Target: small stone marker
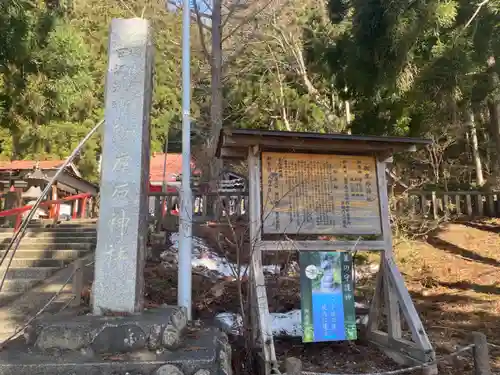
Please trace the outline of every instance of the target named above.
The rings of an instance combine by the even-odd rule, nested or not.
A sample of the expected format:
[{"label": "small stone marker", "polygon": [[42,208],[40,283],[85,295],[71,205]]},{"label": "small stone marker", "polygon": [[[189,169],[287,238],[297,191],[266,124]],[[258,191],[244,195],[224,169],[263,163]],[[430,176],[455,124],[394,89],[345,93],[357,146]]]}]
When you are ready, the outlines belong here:
[{"label": "small stone marker", "polygon": [[291,358],[286,358],[285,363],[285,367],[286,375],[301,375],[302,373],[302,363],[300,359],[293,357],[289,357]]},{"label": "small stone marker", "polygon": [[162,366],[155,371],[154,375],[184,375],[184,374],[177,366],[169,364],[167,364]]},{"label": "small stone marker", "polygon": [[94,314],[102,314],[107,311],[134,313],[142,310],[143,278],[147,232],[148,208],[147,185],[149,180],[150,112],[152,93],[153,50],[150,23],[144,19],[112,19],[109,42],[109,55],[105,96],[105,121],[103,133],[103,151],[100,193],[100,212],[96,253],[93,310]]},{"label": "small stone marker", "polygon": [[474,346],[473,351],[475,370],[474,368],[475,375],[492,375],[487,339],[483,333],[479,332],[473,332],[472,335]]}]

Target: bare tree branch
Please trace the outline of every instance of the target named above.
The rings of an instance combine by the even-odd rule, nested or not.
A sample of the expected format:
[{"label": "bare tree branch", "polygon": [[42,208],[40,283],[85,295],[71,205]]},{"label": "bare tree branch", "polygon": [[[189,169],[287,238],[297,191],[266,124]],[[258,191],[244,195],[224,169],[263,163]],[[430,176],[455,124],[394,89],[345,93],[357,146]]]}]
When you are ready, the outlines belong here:
[{"label": "bare tree branch", "polygon": [[479,3],[475,11],[471,17],[465,25],[463,29],[466,29],[473,21],[478,14],[482,7],[487,4],[490,0],[484,0],[480,3]]},{"label": "bare tree branch", "polygon": [[273,56],[274,63],[278,80],[280,93],[279,98],[279,103],[281,112],[281,116],[287,130],[288,131],[293,131],[288,120],[287,110],[286,105],[284,94],[283,85],[283,81],[281,75],[280,69],[278,64],[278,60],[272,48],[268,45],[268,49],[269,53]]},{"label": "bare tree branch", "polygon": [[196,20],[199,32],[201,43],[203,53],[207,61],[210,62],[211,58],[211,56],[208,50],[205,39],[205,35],[203,30],[203,26],[199,11],[199,8],[196,1],[194,1],[194,8],[196,16]]},{"label": "bare tree branch", "polygon": [[[198,20],[203,18],[210,19],[211,19],[211,15],[207,13],[202,12],[198,10],[192,11],[190,16],[192,20],[198,22]],[[178,10],[182,11],[182,5],[176,1],[174,0],[167,0],[166,4],[169,4],[173,6]],[[202,22],[201,23],[202,27],[206,30],[211,31],[211,28],[207,25]],[[198,3],[194,2],[195,8],[197,8],[197,4]]]},{"label": "bare tree branch", "polygon": [[251,19],[255,19],[261,13],[274,1],[272,0],[268,0],[264,5],[254,12],[244,17],[242,21],[229,32],[226,36],[222,38],[222,43],[223,43],[233,36],[239,29],[248,23]]},{"label": "bare tree branch", "polygon": [[[223,22],[222,23],[222,28],[224,28],[231,19],[235,19],[234,16],[238,9],[239,10],[245,9],[248,7],[244,6],[239,5],[241,4],[236,3],[232,3],[229,7],[222,3],[222,7],[223,5],[227,10],[228,11]],[[239,19],[244,20],[245,16]]]},{"label": "bare tree branch", "polygon": [[[213,11],[212,5],[209,1],[205,0],[202,0],[203,3],[210,12],[208,13],[211,14],[212,14],[212,9]],[[197,3],[195,0],[194,3],[195,4],[197,5]]]}]

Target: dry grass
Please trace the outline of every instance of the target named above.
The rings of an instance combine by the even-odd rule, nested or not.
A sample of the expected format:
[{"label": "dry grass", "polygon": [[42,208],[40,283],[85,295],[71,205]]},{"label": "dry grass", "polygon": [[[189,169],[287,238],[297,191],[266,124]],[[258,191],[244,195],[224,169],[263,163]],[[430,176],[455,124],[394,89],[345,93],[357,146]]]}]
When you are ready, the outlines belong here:
[{"label": "dry grass", "polygon": [[[395,253],[396,259],[429,336],[439,355],[452,352],[457,348],[470,343],[470,331],[483,331],[492,343],[500,344],[500,221],[491,220],[486,222],[458,223],[448,225],[429,235],[426,241],[396,241]],[[276,341],[276,351],[281,360],[288,356],[296,356],[302,358],[305,370],[341,373],[358,373],[380,371],[399,368],[375,348],[349,343],[303,344],[300,339]],[[234,280],[215,281],[195,274],[193,282],[195,316],[209,320],[218,311],[239,311],[237,284]],[[300,291],[298,279],[287,276],[269,277],[267,284],[270,310],[281,312],[300,307]],[[176,271],[163,269],[157,264],[150,264],[147,268],[147,296],[153,306],[163,303],[175,303]],[[455,360],[443,361],[439,366],[440,374],[473,374],[472,358],[467,354]],[[500,349],[490,348],[493,369],[500,374]],[[373,282],[369,281],[364,285],[357,286],[361,296],[371,294]],[[208,233],[200,233],[210,242],[220,241],[221,236]],[[232,253],[231,245],[220,246],[220,253]],[[246,282],[242,282],[243,295],[246,290]],[[245,227],[240,225],[239,231],[246,232]]]},{"label": "dry grass", "polygon": [[[412,242],[400,243],[396,248],[396,257],[399,267],[405,276],[406,282],[431,340],[439,353],[453,352],[457,347],[470,343],[470,332],[475,330],[485,333],[491,343],[499,344],[500,317],[500,220],[491,220],[487,222],[478,222],[450,224],[429,236],[426,242]],[[496,371],[500,371],[500,350],[491,348],[492,364]],[[456,369],[442,368],[447,373],[458,373]]]}]

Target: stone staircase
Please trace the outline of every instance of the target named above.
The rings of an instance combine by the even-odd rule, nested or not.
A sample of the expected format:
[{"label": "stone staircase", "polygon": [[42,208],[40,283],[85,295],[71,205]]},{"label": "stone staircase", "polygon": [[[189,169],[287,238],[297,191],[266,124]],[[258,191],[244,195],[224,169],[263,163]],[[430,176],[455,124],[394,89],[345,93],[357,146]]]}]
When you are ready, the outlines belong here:
[{"label": "stone staircase", "polygon": [[[0,306],[7,304],[46,279],[57,271],[75,260],[84,256],[95,249],[97,233],[96,228],[96,220],[75,220],[61,223],[54,227],[46,227],[42,224],[30,224],[18,248],[7,273],[6,280],[0,294]],[[13,233],[12,228],[0,228],[0,257],[5,253]],[[11,253],[10,252],[0,269],[0,275],[3,275]]]}]

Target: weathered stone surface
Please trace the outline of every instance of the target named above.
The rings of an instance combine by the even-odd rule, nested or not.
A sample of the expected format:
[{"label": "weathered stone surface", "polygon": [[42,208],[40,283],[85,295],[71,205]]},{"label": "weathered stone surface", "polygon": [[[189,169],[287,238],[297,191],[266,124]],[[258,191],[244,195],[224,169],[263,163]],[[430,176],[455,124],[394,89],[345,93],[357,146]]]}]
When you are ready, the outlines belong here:
[{"label": "weathered stone surface", "polygon": [[[79,351],[61,351],[59,356],[55,357],[49,353],[43,353],[25,345],[22,340],[0,352],[0,375],[109,375],[113,374],[152,375],[162,366],[168,364],[176,366],[186,375],[192,375],[201,370],[207,370],[212,375],[232,375],[221,368],[220,355],[223,343],[227,342],[227,336],[218,330],[212,329],[204,329],[185,337],[181,347],[174,351],[139,351],[122,354],[119,361],[108,359],[96,353],[94,357],[90,358]],[[203,371],[196,375],[204,375]]]},{"label": "weathered stone surface", "polygon": [[162,334],[162,345],[166,348],[171,350],[172,349],[176,349],[179,345],[181,341],[180,337],[181,333],[181,331],[171,324],[168,324],[165,328]]},{"label": "weathered stone surface", "polygon": [[176,366],[168,364],[162,366],[155,371],[154,375],[184,375],[184,373]]},{"label": "weathered stone surface", "polygon": [[228,337],[226,335],[222,335],[217,337],[218,344],[217,346],[219,351],[218,354],[218,360],[220,372],[220,375],[232,375],[232,361],[231,359],[232,349],[229,343]]},{"label": "weathered stone surface", "polygon": [[185,328],[187,324],[187,315],[185,310],[183,309],[177,309],[179,310],[173,312],[171,315],[171,319],[172,325],[178,329],[179,331],[183,331]]},{"label": "weathered stone surface", "polygon": [[79,350],[89,345],[91,340],[90,335],[86,334],[76,335],[63,327],[57,326],[51,326],[41,331],[36,340],[35,345],[38,349],[43,350],[59,349],[63,348],[69,350]]},{"label": "weathered stone surface", "polygon": [[155,350],[161,347],[162,338],[162,334],[164,329],[164,326],[157,324],[153,324],[155,325],[151,326],[149,335],[148,340],[148,348],[151,350]]},{"label": "weathered stone surface", "polygon": [[165,327],[170,326],[165,338],[168,348],[174,348],[179,345],[182,331],[186,326],[185,309],[174,306],[169,306],[162,308],[144,311],[141,315],[119,316],[79,316],[69,320],[61,320],[59,316],[48,317],[34,323],[32,328],[25,333],[26,343],[36,343],[36,347],[41,350],[57,349],[62,350],[77,350],[81,348],[90,347],[92,342],[92,349],[101,353],[111,353],[142,349],[147,347],[151,350],[161,349]]},{"label": "weathered stone surface", "polygon": [[146,343],[146,336],[143,330],[136,325],[129,324],[127,325],[119,325],[115,327],[105,327],[97,334],[92,343],[92,349],[97,353],[119,353],[128,352],[144,348]]},{"label": "weathered stone surface", "polygon": [[149,119],[152,95],[152,43],[150,22],[144,19],[112,19],[109,41],[109,55],[105,97],[105,120],[103,132],[103,152],[100,191],[100,212],[95,260],[95,280],[93,286],[93,310],[95,314],[102,314],[107,311],[135,313],[142,310],[143,287],[143,271],[145,259],[148,218],[148,205],[147,186],[149,177],[150,141]]},{"label": "weathered stone surface", "polygon": [[95,355],[95,354],[94,350],[90,347],[88,347],[80,349],[80,352],[83,357],[89,358],[93,358]]}]

